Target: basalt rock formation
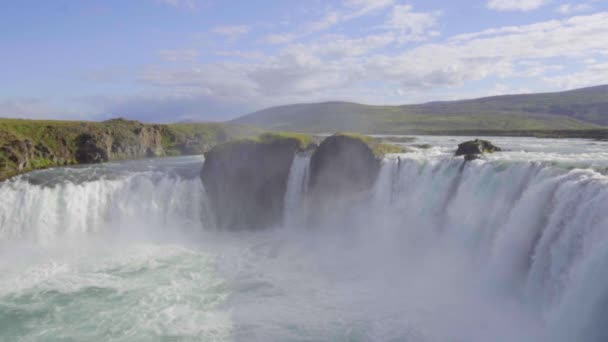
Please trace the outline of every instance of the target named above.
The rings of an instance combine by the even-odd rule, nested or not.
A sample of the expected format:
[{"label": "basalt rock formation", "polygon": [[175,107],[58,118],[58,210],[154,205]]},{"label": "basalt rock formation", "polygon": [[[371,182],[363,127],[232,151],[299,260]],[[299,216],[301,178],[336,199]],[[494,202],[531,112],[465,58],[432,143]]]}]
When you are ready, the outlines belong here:
[{"label": "basalt rock formation", "polygon": [[337,134],[326,138],[315,151],[311,158],[309,192],[322,192],[338,196],[351,195],[369,189],[375,181],[380,167],[380,159],[376,157],[371,147],[363,140],[354,136]]},{"label": "basalt rock formation", "polygon": [[230,230],[259,229],[270,227],[280,223],[282,219],[284,200],[290,168],[295,155],[299,151],[312,147],[312,138],[298,135],[265,134],[256,139],[238,140],[217,146],[205,154],[205,163],[203,167],[201,176],[219,229]]},{"label": "basalt rock formation", "polygon": [[353,203],[368,195],[377,178],[381,162],[381,155],[375,154],[371,139],[363,136],[343,134],[336,134],[325,139],[314,152],[311,158],[310,167],[309,198],[310,218],[313,222],[322,220],[329,214],[342,212],[351,207]]},{"label": "basalt rock formation", "polygon": [[[262,229],[278,225],[282,222],[284,215],[284,202],[290,170],[296,153],[316,148],[312,138],[298,134],[265,134],[256,139],[239,140],[217,146],[207,153],[202,172],[202,179],[219,229],[227,230]],[[382,156],[386,153],[402,152],[402,148],[396,146],[384,144],[377,140],[366,136],[350,134],[337,134],[323,140],[312,154],[310,164],[310,179],[308,184],[307,199],[310,210],[311,220],[320,220],[329,212],[347,207],[351,200],[368,195],[376,180],[380,167]]]}]

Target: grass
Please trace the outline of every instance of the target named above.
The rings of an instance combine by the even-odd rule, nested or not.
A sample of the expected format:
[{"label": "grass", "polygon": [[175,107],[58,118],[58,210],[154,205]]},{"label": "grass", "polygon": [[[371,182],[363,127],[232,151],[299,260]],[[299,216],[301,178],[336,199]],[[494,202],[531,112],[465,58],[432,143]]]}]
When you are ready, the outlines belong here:
[{"label": "grass", "polygon": [[297,141],[299,150],[305,150],[310,148],[315,144],[314,140],[312,136],[300,133],[290,132],[268,132],[258,136],[259,141],[263,143],[273,143],[277,141],[286,140],[293,140]]},{"label": "grass", "polygon": [[228,141],[228,142],[218,145],[214,150],[218,151],[235,148],[244,144],[271,144],[291,141],[295,141],[298,149],[302,151],[309,149],[315,146],[315,142],[313,137],[305,134],[292,132],[266,132],[261,134],[250,136],[243,138]]},{"label": "grass", "polygon": [[383,143],[381,138],[376,138],[361,134],[357,133],[347,132],[340,132],[335,134],[335,136],[343,136],[359,140],[363,142],[368,145],[373,152],[376,157],[381,157],[387,154],[396,153],[402,153],[406,151],[403,147],[391,144]]},{"label": "grass", "polygon": [[[218,144],[248,135],[259,134],[262,130],[242,125],[214,123],[170,124],[166,125],[148,124],[122,119],[114,119],[102,122],[16,119],[0,118],[0,181],[17,174],[33,170],[68,164],[77,164],[76,153],[79,147],[79,139],[84,133],[96,137],[111,136],[112,141],[113,159],[142,158],[146,156],[133,156],[129,148],[140,143],[142,130],[148,130],[161,133],[161,144],[166,156],[202,154]],[[40,146],[50,151],[52,159],[45,155],[38,153],[21,171],[14,159],[22,158],[22,151],[14,147],[27,140],[34,146]]]}]

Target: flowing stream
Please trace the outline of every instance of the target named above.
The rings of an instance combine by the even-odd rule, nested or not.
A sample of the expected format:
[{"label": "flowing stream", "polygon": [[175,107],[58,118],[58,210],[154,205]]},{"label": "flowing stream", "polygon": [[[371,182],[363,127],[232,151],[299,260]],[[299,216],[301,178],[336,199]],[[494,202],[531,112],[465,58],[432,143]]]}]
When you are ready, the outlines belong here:
[{"label": "flowing stream", "polygon": [[169,158],[37,171],[0,184],[0,341],[459,341],[608,341],[608,155],[607,142],[518,138],[491,138],[494,143],[508,150],[468,163],[450,156],[456,144],[466,137],[421,137],[414,144],[429,143],[434,147],[426,149],[413,146],[414,152],[385,157],[375,186],[363,202],[359,201],[342,220],[307,228],[305,217],[311,215],[306,206],[309,155],[297,155],[292,165],[285,200],[284,227],[255,232],[221,232],[216,229],[199,174],[204,161],[199,157]]}]

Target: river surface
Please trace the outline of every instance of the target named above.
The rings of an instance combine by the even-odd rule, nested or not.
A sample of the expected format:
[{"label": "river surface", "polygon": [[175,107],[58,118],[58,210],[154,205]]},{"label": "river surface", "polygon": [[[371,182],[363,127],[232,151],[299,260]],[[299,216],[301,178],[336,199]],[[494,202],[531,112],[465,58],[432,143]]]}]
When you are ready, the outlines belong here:
[{"label": "river surface", "polygon": [[[414,152],[385,157],[373,192],[315,228],[306,226],[306,189],[309,156],[301,155],[294,158],[285,199],[284,225],[257,232],[217,232],[199,174],[204,161],[202,157],[167,158],[35,171],[0,184],[0,341],[457,341],[461,342],[502,341],[608,342],[608,143],[586,140],[491,137],[492,142],[506,150],[469,163],[451,156],[457,144],[468,138],[421,136],[408,145]],[[413,146],[428,143],[431,148]]]}]

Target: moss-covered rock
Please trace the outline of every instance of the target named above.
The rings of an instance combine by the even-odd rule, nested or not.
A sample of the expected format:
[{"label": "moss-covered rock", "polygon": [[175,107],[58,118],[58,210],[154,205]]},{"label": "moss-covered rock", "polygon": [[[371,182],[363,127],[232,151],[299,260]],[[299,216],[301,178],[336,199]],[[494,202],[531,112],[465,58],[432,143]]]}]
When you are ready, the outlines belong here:
[{"label": "moss-covered rock", "polygon": [[403,147],[396,145],[388,143],[384,143],[382,138],[376,138],[362,134],[346,132],[340,132],[333,135],[335,137],[346,137],[355,139],[360,141],[366,144],[371,150],[376,158],[382,158],[385,154],[399,153],[407,152]]},{"label": "moss-covered rock", "polygon": [[292,162],[296,153],[312,147],[312,138],[303,135],[282,133],[261,134],[257,138],[238,140],[219,145],[205,154],[205,161],[201,175],[211,206],[216,217],[218,228],[226,230],[238,230],[267,228],[280,223],[283,216],[283,206],[287,183]]},{"label": "moss-covered rock", "polygon": [[465,160],[469,161],[471,160],[478,159],[480,154],[497,152],[503,150],[496,146],[489,141],[480,139],[474,139],[476,140],[468,141],[464,142],[458,145],[458,149],[455,153],[455,156],[464,156]]}]

